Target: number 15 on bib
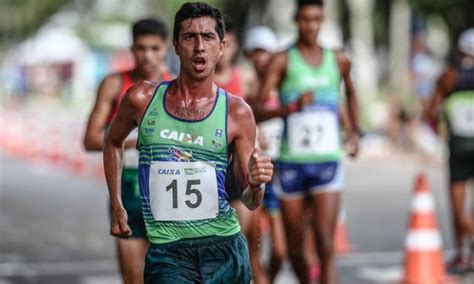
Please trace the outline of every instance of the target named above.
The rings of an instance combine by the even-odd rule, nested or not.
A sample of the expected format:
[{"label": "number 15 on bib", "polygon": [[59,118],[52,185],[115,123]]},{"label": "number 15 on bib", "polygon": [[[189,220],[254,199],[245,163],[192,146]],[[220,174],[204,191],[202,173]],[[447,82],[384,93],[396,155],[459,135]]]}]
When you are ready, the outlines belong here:
[{"label": "number 15 on bib", "polygon": [[176,221],[197,220],[215,218],[218,212],[218,192],[216,176],[215,165],[204,162],[181,162],[155,161],[150,164],[149,189],[151,211],[155,220],[160,221]]}]

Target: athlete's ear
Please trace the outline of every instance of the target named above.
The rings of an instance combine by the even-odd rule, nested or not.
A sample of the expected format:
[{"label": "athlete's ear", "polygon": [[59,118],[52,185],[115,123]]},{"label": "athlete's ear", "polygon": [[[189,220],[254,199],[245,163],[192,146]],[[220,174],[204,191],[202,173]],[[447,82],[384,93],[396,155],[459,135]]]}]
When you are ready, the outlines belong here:
[{"label": "athlete's ear", "polygon": [[173,39],[172,41],[172,45],[173,44],[176,55],[178,55],[179,57],[178,44],[177,40]]},{"label": "athlete's ear", "polygon": [[297,9],[294,14],[293,17],[293,21],[296,23],[298,19],[299,14],[299,10]]},{"label": "athlete's ear", "polygon": [[225,39],[221,40],[223,41],[220,41],[219,57],[219,58],[223,55],[223,51],[225,47],[226,43]]}]

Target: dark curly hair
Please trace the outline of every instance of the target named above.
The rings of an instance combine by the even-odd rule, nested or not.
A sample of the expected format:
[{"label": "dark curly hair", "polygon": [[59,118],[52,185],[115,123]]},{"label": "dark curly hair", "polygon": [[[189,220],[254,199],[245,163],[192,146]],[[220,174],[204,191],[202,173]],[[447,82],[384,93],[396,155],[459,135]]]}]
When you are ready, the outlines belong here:
[{"label": "dark curly hair", "polygon": [[158,18],[147,18],[139,20],[138,21],[134,23],[132,27],[132,31],[133,39],[135,40],[138,36],[147,35],[155,35],[159,36],[163,39],[166,40],[168,36],[168,33],[166,25]]},{"label": "dark curly hair", "polygon": [[221,12],[217,9],[205,3],[199,2],[188,3],[182,5],[180,9],[177,12],[175,16],[173,32],[173,39],[177,41],[178,39],[181,28],[181,23],[186,20],[190,18],[194,18],[203,17],[209,16],[215,20],[216,24],[215,28],[219,38],[221,41],[224,39],[225,27],[223,16]]}]

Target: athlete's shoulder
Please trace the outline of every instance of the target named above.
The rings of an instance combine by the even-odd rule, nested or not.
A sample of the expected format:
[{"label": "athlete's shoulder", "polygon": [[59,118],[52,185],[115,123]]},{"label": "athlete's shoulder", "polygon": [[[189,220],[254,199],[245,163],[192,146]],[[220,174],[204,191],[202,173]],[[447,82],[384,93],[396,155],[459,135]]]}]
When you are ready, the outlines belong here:
[{"label": "athlete's shoulder", "polygon": [[336,60],[337,63],[339,68],[342,73],[349,72],[351,67],[351,60],[348,54],[342,49],[329,49],[334,52]]},{"label": "athlete's shoulder", "polygon": [[242,122],[248,119],[253,119],[253,113],[251,107],[245,102],[243,98],[236,96],[232,94],[228,93],[228,95],[229,113],[236,121],[242,121]]},{"label": "athlete's shoulder", "polygon": [[285,51],[281,51],[274,54],[271,59],[269,65],[267,69],[267,73],[278,72],[280,72],[285,71],[288,63],[288,54],[287,50],[283,50]]},{"label": "athlete's shoulder", "polygon": [[122,80],[122,75],[119,73],[111,73],[104,77],[100,84],[103,87],[105,87],[109,89],[111,88],[116,89],[120,89],[123,79]]},{"label": "athlete's shoulder", "polygon": [[147,81],[141,81],[130,88],[127,92],[124,98],[130,105],[136,108],[141,108],[147,105],[153,95],[154,95],[155,91],[159,84],[157,82]]},{"label": "athlete's shoulder", "polygon": [[451,66],[448,66],[441,75],[438,83],[441,88],[443,89],[444,93],[445,96],[449,96],[451,91],[455,88],[458,78],[458,72],[455,67]]},{"label": "athlete's shoulder", "polygon": [[290,48],[287,49],[282,51],[280,51],[278,52],[273,55],[272,60],[273,61],[277,61],[279,63],[285,63],[285,65],[288,59],[288,56]]}]

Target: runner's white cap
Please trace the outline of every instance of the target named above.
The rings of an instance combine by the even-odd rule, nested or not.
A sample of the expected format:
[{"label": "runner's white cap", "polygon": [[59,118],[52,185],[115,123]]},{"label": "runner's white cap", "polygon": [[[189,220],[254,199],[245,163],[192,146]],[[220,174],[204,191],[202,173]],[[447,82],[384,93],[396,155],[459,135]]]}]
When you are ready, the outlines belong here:
[{"label": "runner's white cap", "polygon": [[245,36],[244,45],[243,47],[245,51],[252,51],[256,49],[262,49],[271,52],[275,52],[278,46],[278,42],[277,38],[275,34],[269,27],[265,26],[256,26],[251,28],[246,32]]},{"label": "runner's white cap", "polygon": [[474,28],[471,28],[461,33],[458,40],[458,47],[460,51],[468,55],[473,56],[474,56]]}]

